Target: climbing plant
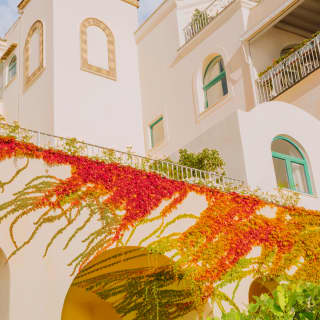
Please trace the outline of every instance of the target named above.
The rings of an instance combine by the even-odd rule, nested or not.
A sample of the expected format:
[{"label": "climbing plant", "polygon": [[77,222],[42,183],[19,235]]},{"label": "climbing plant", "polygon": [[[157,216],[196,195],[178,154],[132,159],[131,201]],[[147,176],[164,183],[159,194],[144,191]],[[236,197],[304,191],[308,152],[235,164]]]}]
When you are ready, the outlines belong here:
[{"label": "climbing plant", "polygon": [[[0,137],[0,159],[26,158],[27,162],[11,178],[1,184],[3,192],[24,170],[28,170],[28,161],[38,158],[50,166],[68,165],[71,169],[70,177],[63,179],[48,175],[34,177],[13,195],[12,199],[0,204],[0,222],[9,221],[11,241],[14,247],[10,259],[32,242],[36,234],[48,224],[56,225],[56,231],[50,235],[44,253],[45,257],[58,238],[71,229],[71,235],[65,238],[65,249],[79,236],[84,243],[84,250],[69,263],[80,279],[94,258],[116,246],[130,245],[130,239],[148,223],[159,222],[140,242],[151,254],[171,256],[171,264],[165,268],[155,267],[129,272],[125,282],[115,283],[125,273],[117,274],[110,272],[99,278],[90,278],[78,284],[106,299],[112,296],[122,296],[127,303],[119,301],[113,304],[122,315],[143,310],[147,314],[148,307],[158,311],[156,320],[174,319],[191,310],[200,310],[210,298],[221,307],[223,301],[236,308],[234,297],[228,297],[222,289],[230,283],[239,282],[247,276],[257,277],[265,276],[287,280],[297,279],[316,283],[320,277],[319,261],[320,257],[320,212],[289,205],[282,206],[275,203],[267,202],[253,195],[242,195],[231,190],[227,192],[214,188],[168,179],[158,174],[111,162],[113,154],[109,154],[109,160],[92,159],[59,150],[41,148],[30,143],[18,141],[15,137]],[[208,207],[199,214],[179,212],[178,205],[182,203],[191,192],[204,197]],[[34,226],[24,240],[17,236],[16,225],[26,217],[34,217]],[[184,221],[192,221],[192,225],[182,232],[169,232],[170,228]],[[174,291],[170,286],[171,282],[184,280],[189,284],[188,289]],[[262,252],[252,259],[249,254],[257,246]],[[269,218],[260,212],[266,209],[273,211],[274,218]],[[167,204],[154,216],[150,216],[165,200]],[[85,234],[88,224],[94,221],[95,229]],[[290,276],[286,271],[293,267],[298,270]],[[75,227],[75,223],[80,221],[81,216],[83,221]],[[147,293],[139,288],[148,288]],[[164,309],[169,305],[169,310]]]}]

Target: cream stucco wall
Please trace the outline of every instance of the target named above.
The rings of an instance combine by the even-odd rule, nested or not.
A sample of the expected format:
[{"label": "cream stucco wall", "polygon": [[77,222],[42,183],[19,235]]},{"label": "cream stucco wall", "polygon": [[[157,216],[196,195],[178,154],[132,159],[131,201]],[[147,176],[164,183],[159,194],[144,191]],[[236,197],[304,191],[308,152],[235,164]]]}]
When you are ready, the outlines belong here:
[{"label": "cream stucco wall", "polygon": [[[54,121],[55,125],[54,130],[56,134],[64,136],[74,136],[99,145],[125,149],[127,145],[132,145],[134,151],[143,155],[144,151],[142,125],[142,114],[140,96],[139,75],[137,55],[137,50],[133,34],[137,26],[137,8],[123,1],[116,0],[100,1],[102,0],[85,1],[71,0],[67,2],[59,0],[54,2],[53,10],[54,14],[54,91]],[[83,20],[92,17],[97,18],[106,24],[114,34],[117,75],[116,81],[80,70],[80,25]],[[99,48],[88,48],[92,50],[99,50]]]},{"label": "cream stucco wall", "polygon": [[[23,126],[32,129],[53,133],[53,55],[52,50],[53,46],[52,13],[52,0],[32,0],[25,9],[23,16],[19,18],[6,35],[9,44],[17,42],[18,46],[13,53],[17,55],[17,77],[4,92],[3,100],[5,113],[9,121],[18,121]],[[38,20],[42,20],[44,27],[44,63],[45,69],[36,81],[26,90],[24,90],[23,79],[23,53],[26,37],[33,23]]]},{"label": "cream stucco wall", "polygon": [[258,186],[265,190],[270,190],[277,187],[271,152],[271,145],[273,138],[279,135],[283,135],[291,138],[296,141],[304,152],[309,164],[309,168],[311,172],[311,177],[314,196],[305,195],[301,194],[302,198],[301,205],[314,209],[319,209],[320,205],[319,195],[320,175],[320,152],[315,142],[320,133],[320,124],[317,119],[299,108],[293,105],[282,102],[270,102],[259,105],[249,112],[238,111],[239,123],[241,139],[243,148],[244,160],[247,176],[247,181],[250,186]]},{"label": "cream stucco wall", "polygon": [[277,101],[281,101],[289,103],[295,105],[299,107],[303,110],[309,113],[318,119],[320,119],[320,86],[319,84],[320,70],[316,70],[311,74],[307,76],[307,77],[296,84],[291,88],[283,93],[274,100]]},{"label": "cream stucco wall", "polygon": [[[133,146],[133,151],[144,154],[138,63],[136,46],[133,33],[137,26],[137,8],[127,2],[118,0],[86,2],[72,1],[32,0],[26,7],[22,15],[8,33],[6,37],[8,44],[17,43],[18,45],[14,53],[17,54],[18,62],[17,78],[4,90],[3,101],[5,114],[10,122],[18,120],[23,127],[69,137],[74,137],[99,145],[113,147],[124,150],[129,146]],[[83,20],[91,17],[100,19],[111,29],[115,38],[115,49],[117,73],[117,81],[80,70],[80,25]],[[27,34],[32,24],[40,18],[44,26],[44,70],[38,78],[26,91],[23,87],[23,50]],[[100,48],[88,48],[91,52]],[[107,59],[108,52],[104,52]]]},{"label": "cream stucco wall", "polygon": [[[181,47],[179,35],[180,29],[178,18],[180,9],[176,7],[175,2],[168,0],[162,6],[136,33],[136,38],[138,44],[142,95],[144,135],[146,148],[153,155],[169,155],[207,131],[211,127],[220,122],[237,109],[245,110],[254,104],[249,67],[246,61],[240,38],[245,29],[246,14],[248,9],[243,1],[236,1],[212,23],[196,37],[187,44]],[[229,94],[203,113],[202,73],[206,65],[214,56],[219,54],[223,56],[227,75]],[[163,115],[165,124],[166,138],[162,146],[150,151],[150,138],[149,125],[161,115]],[[208,138],[208,144],[212,144]],[[228,34],[228,41],[225,40]]]}]

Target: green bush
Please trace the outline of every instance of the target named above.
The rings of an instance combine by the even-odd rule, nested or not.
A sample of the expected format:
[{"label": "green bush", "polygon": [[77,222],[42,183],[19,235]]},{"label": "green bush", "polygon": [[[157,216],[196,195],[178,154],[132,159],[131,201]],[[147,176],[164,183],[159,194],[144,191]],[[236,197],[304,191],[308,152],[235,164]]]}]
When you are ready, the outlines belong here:
[{"label": "green bush", "polygon": [[312,283],[293,282],[279,285],[273,293],[273,298],[266,294],[256,298],[256,304],[250,304],[246,312],[239,312],[235,310],[231,310],[229,313],[223,314],[221,318],[214,318],[210,320],[320,320],[320,286]]},{"label": "green bush", "polygon": [[165,159],[164,162],[160,160],[154,161],[149,165],[149,169],[164,173],[168,177],[176,179],[189,178],[199,178],[204,179],[208,178],[208,174],[198,172],[195,170],[190,170],[182,167],[178,168],[172,165],[177,164],[186,167],[209,172],[213,173],[217,175],[221,176],[225,175],[225,163],[220,154],[218,150],[205,148],[201,152],[197,153],[190,152],[186,149],[179,149],[179,159],[176,163],[169,158]]},{"label": "green bush", "polygon": [[224,171],[225,163],[221,157],[219,151],[212,149],[205,148],[199,153],[193,153],[185,149],[179,149],[179,157],[178,164],[181,165],[197,169],[216,173],[222,175],[226,172]]}]

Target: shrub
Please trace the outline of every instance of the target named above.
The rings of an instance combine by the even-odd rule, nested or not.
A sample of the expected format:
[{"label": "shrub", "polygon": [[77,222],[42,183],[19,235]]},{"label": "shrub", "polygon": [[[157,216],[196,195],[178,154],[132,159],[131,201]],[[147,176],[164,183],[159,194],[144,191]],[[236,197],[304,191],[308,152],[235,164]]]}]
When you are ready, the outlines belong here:
[{"label": "shrub", "polygon": [[[320,320],[320,285],[304,282],[291,282],[289,283],[279,285],[273,293],[272,297],[266,294],[264,294],[256,298],[256,303],[250,304],[246,312],[239,312],[235,310],[232,310],[228,313],[222,315],[221,320]],[[220,320],[217,317],[210,320]]]}]

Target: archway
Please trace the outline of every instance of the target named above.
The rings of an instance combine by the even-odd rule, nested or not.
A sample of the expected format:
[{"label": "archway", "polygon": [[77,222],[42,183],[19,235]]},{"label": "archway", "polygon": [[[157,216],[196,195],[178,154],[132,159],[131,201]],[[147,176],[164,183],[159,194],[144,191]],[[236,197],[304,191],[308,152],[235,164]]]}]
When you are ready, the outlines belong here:
[{"label": "archway", "polygon": [[6,257],[4,253],[0,247],[0,309],[1,319],[4,320],[9,320],[9,309],[10,289],[10,274],[9,265]]},{"label": "archway", "polygon": [[123,319],[127,320],[150,319],[175,319],[177,314],[184,316],[191,312],[193,308],[193,304],[191,291],[183,277],[176,274],[173,269],[170,259],[163,255],[150,253],[147,249],[138,247],[118,247],[101,254],[84,267],[74,280],[65,299],[62,315],[62,320],[102,320],[106,319],[111,320]]}]

